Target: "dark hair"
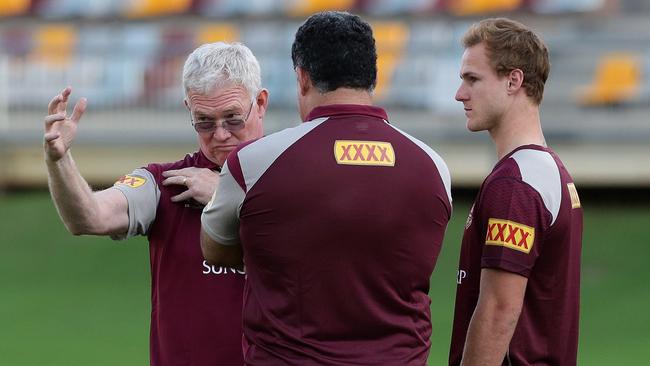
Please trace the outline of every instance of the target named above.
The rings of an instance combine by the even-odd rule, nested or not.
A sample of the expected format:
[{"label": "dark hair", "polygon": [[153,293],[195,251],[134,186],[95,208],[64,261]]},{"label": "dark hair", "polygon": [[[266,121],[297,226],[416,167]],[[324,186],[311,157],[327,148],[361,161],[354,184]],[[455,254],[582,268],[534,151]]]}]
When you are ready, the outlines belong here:
[{"label": "dark hair", "polygon": [[332,91],[342,87],[372,91],[376,85],[377,71],[377,57],[375,43],[370,25],[357,16],[344,12],[327,11],[315,14],[308,18],[300,27],[296,33],[291,55],[294,67],[300,67],[308,73],[314,86],[322,93]]},{"label": "dark hair", "polygon": [[462,42],[464,47],[468,48],[481,43],[485,44],[488,58],[497,75],[504,76],[514,69],[519,69],[523,71],[524,75],[523,87],[530,98],[538,105],[542,102],[544,86],[549,74],[550,68],[548,49],[541,39],[529,28],[518,22],[505,18],[489,18],[473,24],[463,37]]}]

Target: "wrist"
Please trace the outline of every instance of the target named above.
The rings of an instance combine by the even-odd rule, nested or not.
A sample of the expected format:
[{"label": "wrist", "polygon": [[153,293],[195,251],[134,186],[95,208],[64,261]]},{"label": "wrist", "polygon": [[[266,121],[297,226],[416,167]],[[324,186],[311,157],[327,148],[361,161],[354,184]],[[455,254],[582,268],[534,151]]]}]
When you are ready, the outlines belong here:
[{"label": "wrist", "polygon": [[67,151],[62,155],[58,157],[50,155],[46,150],[45,154],[45,161],[46,165],[50,166],[54,166],[59,165],[65,161],[67,160],[71,160],[71,157],[69,151]]}]

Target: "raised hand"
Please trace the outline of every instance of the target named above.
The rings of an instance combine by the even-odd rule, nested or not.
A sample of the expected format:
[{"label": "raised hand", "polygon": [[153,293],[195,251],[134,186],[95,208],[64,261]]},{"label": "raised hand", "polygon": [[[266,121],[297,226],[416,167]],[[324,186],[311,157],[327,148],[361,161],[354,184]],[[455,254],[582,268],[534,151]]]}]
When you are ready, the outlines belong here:
[{"label": "raised hand", "polygon": [[66,111],[67,103],[72,90],[71,87],[66,87],[63,91],[52,99],[48,106],[48,114],[45,118],[44,149],[46,154],[46,158],[52,161],[57,161],[61,159],[70,148],[76,135],[77,125],[87,106],[87,100],[81,97],[76,104],[70,117],[67,116]]}]

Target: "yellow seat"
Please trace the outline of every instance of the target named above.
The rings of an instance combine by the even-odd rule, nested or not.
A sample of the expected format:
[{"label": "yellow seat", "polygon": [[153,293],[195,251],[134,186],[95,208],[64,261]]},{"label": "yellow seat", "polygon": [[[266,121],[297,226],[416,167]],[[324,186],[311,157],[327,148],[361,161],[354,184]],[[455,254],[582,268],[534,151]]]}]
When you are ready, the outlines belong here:
[{"label": "yellow seat", "polygon": [[161,16],[178,14],[182,14],[189,11],[192,3],[192,0],[134,0],[136,1],[131,1],[129,7],[126,8],[125,15],[130,18],[144,18]]},{"label": "yellow seat", "polygon": [[291,1],[287,11],[289,16],[302,17],[312,15],[313,13],[330,10],[349,10],[353,8],[355,4],[355,0],[294,0]]},{"label": "yellow seat", "polygon": [[208,43],[218,42],[218,41],[231,43],[239,40],[240,36],[239,34],[239,30],[236,26],[231,23],[220,23],[222,24],[206,25],[200,27],[197,33],[196,38],[197,45]]},{"label": "yellow seat", "polygon": [[390,88],[390,84],[395,68],[402,59],[409,37],[409,28],[405,23],[394,21],[387,21],[383,22],[377,22],[372,24],[373,34],[375,38],[377,51],[377,85],[375,89],[375,98],[382,98]]},{"label": "yellow seat", "polygon": [[2,0],[0,3],[0,16],[11,16],[22,15],[27,13],[29,9],[31,4],[31,0]]},{"label": "yellow seat", "polygon": [[457,0],[449,3],[448,10],[453,14],[459,16],[479,15],[481,14],[516,10],[522,6],[522,0]]},{"label": "yellow seat", "polygon": [[73,26],[65,24],[56,24],[52,25],[45,25],[38,28],[34,35],[34,47],[29,56],[33,61],[56,67],[65,66],[70,62],[73,56],[75,47],[77,40],[77,32]]},{"label": "yellow seat", "polygon": [[593,80],[591,84],[578,90],[578,102],[582,105],[606,105],[617,104],[630,101],[639,96],[641,85],[641,61],[637,56],[625,53],[615,53],[604,56],[600,61],[596,69]]}]

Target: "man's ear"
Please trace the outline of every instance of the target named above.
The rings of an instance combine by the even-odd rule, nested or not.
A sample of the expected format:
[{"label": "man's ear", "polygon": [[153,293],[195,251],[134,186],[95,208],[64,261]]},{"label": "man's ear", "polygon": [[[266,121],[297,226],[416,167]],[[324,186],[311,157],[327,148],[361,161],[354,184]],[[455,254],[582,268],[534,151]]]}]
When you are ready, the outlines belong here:
[{"label": "man's ear", "polygon": [[255,103],[258,109],[258,113],[261,119],[262,118],[263,118],[265,114],[268,104],[269,93],[267,89],[263,88],[262,88],[260,92],[258,94]]},{"label": "man's ear", "polygon": [[507,88],[508,92],[515,92],[521,88],[524,80],[524,75],[522,70],[520,69],[514,69],[508,74],[507,79],[508,85],[507,83]]},{"label": "man's ear", "polygon": [[191,111],[191,109],[187,101],[187,99],[184,99],[183,101],[186,108]]},{"label": "man's ear", "polygon": [[305,70],[300,67],[296,67],[296,71],[299,91],[300,95],[305,96],[313,86],[311,79],[309,75]]}]

